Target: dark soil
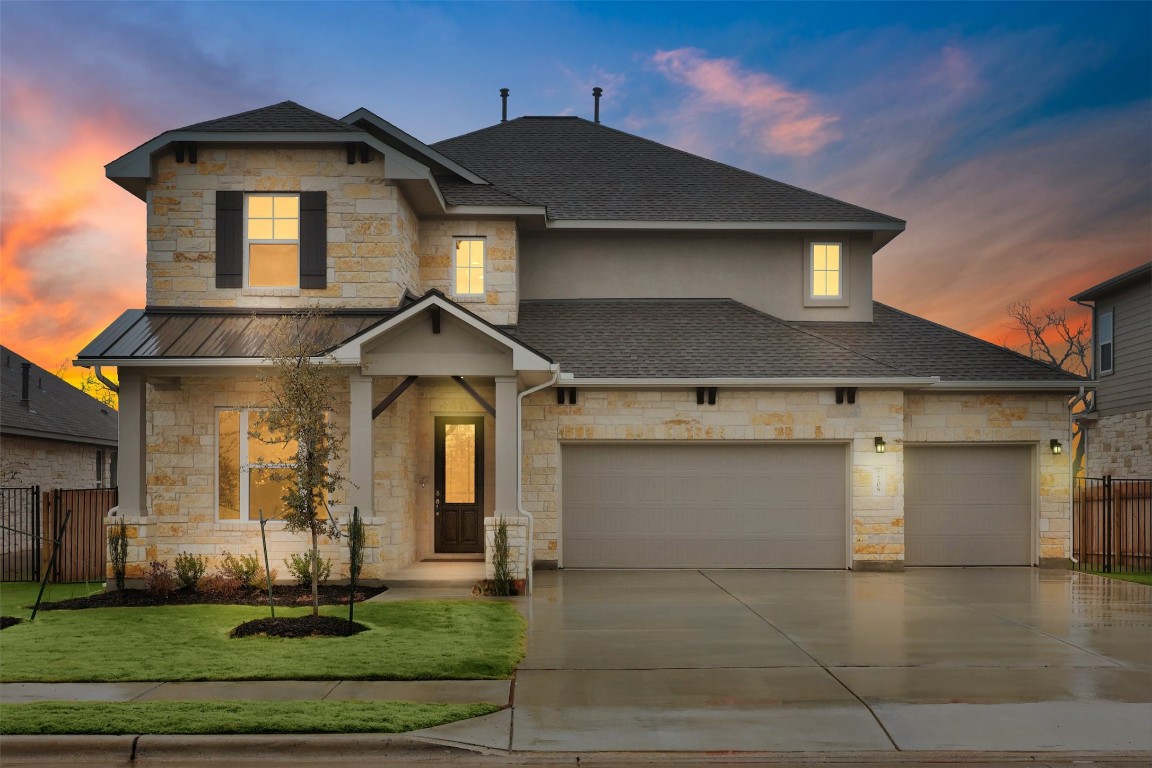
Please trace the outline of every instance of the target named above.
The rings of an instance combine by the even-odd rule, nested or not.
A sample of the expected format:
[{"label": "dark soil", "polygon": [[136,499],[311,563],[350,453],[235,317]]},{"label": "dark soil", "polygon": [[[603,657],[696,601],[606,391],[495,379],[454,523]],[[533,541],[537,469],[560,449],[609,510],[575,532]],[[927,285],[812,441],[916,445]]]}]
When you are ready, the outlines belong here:
[{"label": "dark soil", "polygon": [[0,616],[0,630],[22,623],[23,619],[17,617],[7,616]]},{"label": "dark soil", "polygon": [[246,622],[233,629],[229,634],[234,638],[257,636],[265,636],[291,638],[314,637],[347,637],[369,629],[365,625],[336,617],[324,616],[305,616],[282,618],[264,618]]},{"label": "dark soil", "polygon": [[[97,593],[88,596],[41,604],[40,611],[59,610],[71,610],[108,607],[146,607],[168,605],[214,604],[266,606],[268,602],[267,591],[255,588],[242,589],[231,595],[208,595],[187,589],[180,589],[165,596],[156,595],[145,590],[135,589]],[[275,585],[273,589],[273,602],[278,606],[298,606],[311,604],[311,588],[292,585]],[[318,590],[320,605],[348,604],[350,591],[347,586],[333,585],[321,585]],[[385,591],[386,587],[357,586],[354,602],[359,602]]]}]

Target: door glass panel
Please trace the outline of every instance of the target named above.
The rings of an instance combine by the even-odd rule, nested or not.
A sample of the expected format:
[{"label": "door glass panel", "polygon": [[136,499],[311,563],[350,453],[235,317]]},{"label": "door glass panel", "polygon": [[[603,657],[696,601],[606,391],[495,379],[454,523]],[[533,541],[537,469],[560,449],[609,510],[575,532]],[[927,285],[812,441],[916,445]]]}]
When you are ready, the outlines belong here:
[{"label": "door glass panel", "polygon": [[456,504],[468,504],[475,503],[476,437],[476,426],[472,424],[446,424],[444,444],[444,479],[445,503]]}]

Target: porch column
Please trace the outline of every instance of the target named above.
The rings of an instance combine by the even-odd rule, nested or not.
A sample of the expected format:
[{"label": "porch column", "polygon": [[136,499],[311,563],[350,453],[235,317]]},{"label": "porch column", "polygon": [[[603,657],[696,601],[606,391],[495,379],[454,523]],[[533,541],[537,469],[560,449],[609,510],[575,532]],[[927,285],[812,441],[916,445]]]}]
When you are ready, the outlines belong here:
[{"label": "porch column", "polygon": [[358,508],[362,517],[374,516],[373,495],[374,480],[373,473],[372,402],[372,377],[352,372],[349,376],[350,397],[349,446],[350,496],[350,503]]},{"label": "porch column", "polygon": [[499,516],[512,516],[517,514],[517,471],[516,441],[517,431],[520,427],[516,415],[517,381],[516,377],[495,377],[495,384],[495,514]]},{"label": "porch column", "polygon": [[119,371],[118,454],[118,501],[120,517],[130,517],[147,515],[146,488],[146,376],[129,368],[121,367]]}]

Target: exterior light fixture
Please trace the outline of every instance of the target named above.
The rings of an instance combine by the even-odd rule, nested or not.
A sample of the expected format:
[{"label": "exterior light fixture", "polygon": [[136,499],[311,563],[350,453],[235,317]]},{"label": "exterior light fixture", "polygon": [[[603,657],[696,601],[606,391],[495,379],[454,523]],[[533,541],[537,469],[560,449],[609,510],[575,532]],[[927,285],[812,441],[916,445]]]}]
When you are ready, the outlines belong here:
[{"label": "exterior light fixture", "polygon": [[1057,455],[1061,454],[1063,449],[1062,445],[1058,439],[1050,439],[1050,449],[1052,454]]},{"label": "exterior light fixture", "polygon": [[886,449],[886,445],[884,439],[880,436],[876,436],[874,440],[875,452],[879,454],[885,453]]}]

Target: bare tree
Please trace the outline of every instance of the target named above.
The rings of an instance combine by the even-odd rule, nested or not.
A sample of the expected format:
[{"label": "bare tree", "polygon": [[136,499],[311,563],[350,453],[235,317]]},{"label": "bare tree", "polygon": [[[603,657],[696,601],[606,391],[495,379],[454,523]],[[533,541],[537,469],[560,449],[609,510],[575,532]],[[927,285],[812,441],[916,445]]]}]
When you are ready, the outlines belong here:
[{"label": "bare tree", "polygon": [[1090,368],[1090,358],[1092,339],[1090,322],[1085,320],[1074,326],[1069,324],[1065,311],[1045,307],[1034,311],[1029,300],[1019,300],[1007,306],[1007,314],[1014,322],[1013,328],[1024,332],[1028,338],[1026,355],[1079,375],[1088,375]]},{"label": "bare tree", "polygon": [[[69,382],[78,389],[96,399],[105,405],[115,409],[118,408],[118,394],[97,378],[89,369],[78,382]],[[66,381],[65,375],[73,366],[70,359],[66,358],[57,365],[54,374],[59,378]]]}]

